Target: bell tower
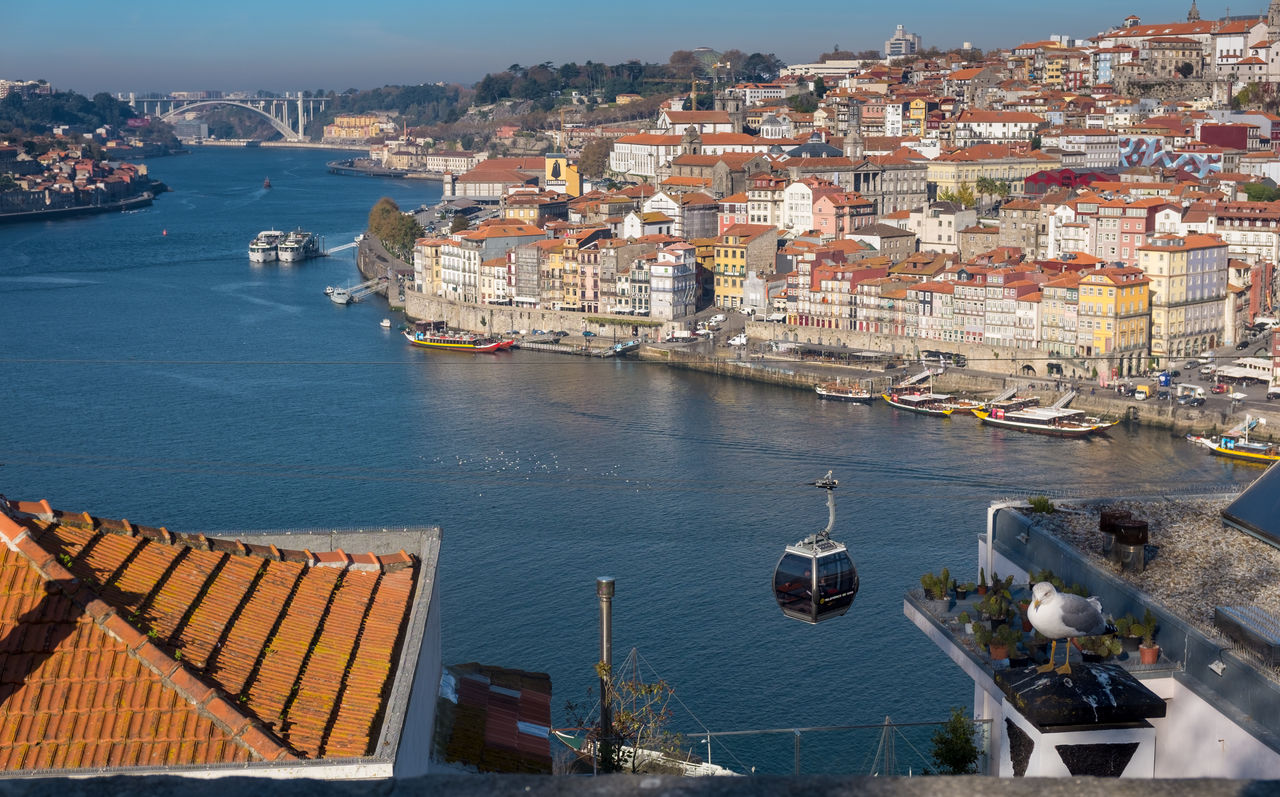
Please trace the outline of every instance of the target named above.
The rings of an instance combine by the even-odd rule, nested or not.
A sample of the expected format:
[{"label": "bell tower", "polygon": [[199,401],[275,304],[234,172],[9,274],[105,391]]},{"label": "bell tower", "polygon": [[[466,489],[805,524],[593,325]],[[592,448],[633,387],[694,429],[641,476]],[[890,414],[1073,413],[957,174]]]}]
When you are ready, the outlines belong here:
[{"label": "bell tower", "polygon": [[1192,0],[1191,7],[1187,17],[1187,22],[1197,22],[1201,20],[1201,18],[1196,4],[1196,0]]},{"label": "bell tower", "polygon": [[1280,0],[1271,0],[1267,19],[1269,40],[1275,41],[1277,36],[1280,35]]}]

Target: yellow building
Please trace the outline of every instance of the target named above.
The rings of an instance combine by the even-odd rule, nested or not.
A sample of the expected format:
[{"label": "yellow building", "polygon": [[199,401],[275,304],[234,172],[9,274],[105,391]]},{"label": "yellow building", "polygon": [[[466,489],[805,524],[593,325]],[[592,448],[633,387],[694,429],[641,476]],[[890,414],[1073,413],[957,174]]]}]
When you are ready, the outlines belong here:
[{"label": "yellow building", "polygon": [[563,305],[565,297],[564,292],[564,277],[565,267],[564,248],[563,243],[546,251],[546,258],[541,267],[540,282],[540,303],[543,308],[560,309]]},{"label": "yellow building", "polygon": [[728,309],[736,308],[742,305],[743,287],[748,274],[754,272],[772,273],[776,269],[777,229],[769,225],[738,224],[730,227],[714,242],[714,302],[716,306]]},{"label": "yellow building", "polygon": [[1100,375],[1108,372],[1115,377],[1128,376],[1143,370],[1149,353],[1148,331],[1150,324],[1149,280],[1140,268],[1133,267],[1109,267],[1082,272],[1078,294],[1078,354],[1094,360]]},{"label": "yellow building", "polygon": [[351,115],[336,115],[332,124],[325,125],[323,134],[325,139],[340,139],[360,141],[379,135],[381,129],[379,116],[373,114],[355,114]]},{"label": "yellow building", "polygon": [[979,144],[941,155],[927,164],[927,182],[936,187],[937,195],[945,190],[956,191],[965,183],[973,190],[979,178],[984,177],[1008,183],[1013,194],[1022,193],[1025,178],[1039,171],[1055,168],[1060,165],[1060,160],[1040,151],[1016,152],[1009,145],[993,144]]},{"label": "yellow building", "polygon": [[1228,287],[1228,244],[1217,235],[1159,235],[1151,237],[1146,245],[1138,247],[1138,264],[1150,280],[1153,299],[1151,311],[1151,353],[1161,366],[1169,366],[1177,361],[1215,348],[1222,342],[1225,330],[1223,309]]}]

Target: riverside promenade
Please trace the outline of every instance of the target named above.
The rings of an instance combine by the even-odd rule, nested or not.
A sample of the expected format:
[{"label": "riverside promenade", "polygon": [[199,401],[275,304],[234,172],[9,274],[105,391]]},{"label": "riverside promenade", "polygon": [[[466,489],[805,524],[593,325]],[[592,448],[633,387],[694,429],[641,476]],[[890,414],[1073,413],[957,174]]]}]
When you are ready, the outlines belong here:
[{"label": "riverside promenade", "polygon": [[[401,280],[404,302],[391,301],[413,321],[444,321],[448,326],[481,334],[504,334],[513,330],[562,329],[571,333],[559,347],[539,349],[581,355],[583,346],[598,340],[601,346],[634,337],[645,342],[631,356],[655,364],[812,392],[816,383],[831,381],[860,383],[877,393],[887,390],[891,385],[924,369],[905,355],[919,345],[917,339],[877,337],[878,349],[908,360],[904,367],[893,370],[869,369],[827,360],[809,359],[784,351],[771,351],[770,341],[782,325],[752,322],[745,327],[752,346],[732,347],[710,343],[663,343],[674,331],[688,329],[688,321],[659,322],[631,317],[464,303],[415,291]],[[1246,414],[1266,420],[1251,433],[1252,439],[1280,440],[1280,411],[1267,406],[1223,411],[1220,406],[1186,407],[1171,401],[1132,401],[1089,380],[1022,375],[970,367],[946,369],[932,380],[934,391],[987,400],[1013,387],[1022,395],[1037,395],[1046,405],[1072,388],[1078,391],[1070,406],[1088,414],[1163,429],[1178,435],[1220,433],[1246,421]],[[412,267],[387,252],[372,236],[364,237],[356,260],[365,279],[386,275],[394,286],[397,275],[412,274]],[[989,347],[995,355],[975,361],[1016,369],[1025,351],[1003,351]],[[591,325],[597,338],[580,336]],[[782,335],[794,329],[783,326]]]}]

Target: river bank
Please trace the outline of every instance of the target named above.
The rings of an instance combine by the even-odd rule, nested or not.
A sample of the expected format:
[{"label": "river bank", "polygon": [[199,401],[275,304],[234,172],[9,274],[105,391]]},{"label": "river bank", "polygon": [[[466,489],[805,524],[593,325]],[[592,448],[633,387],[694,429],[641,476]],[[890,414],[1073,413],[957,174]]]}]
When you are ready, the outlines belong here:
[{"label": "river bank", "polygon": [[[1167,430],[1177,435],[1214,435],[1246,422],[1246,414],[1266,419],[1250,436],[1260,440],[1280,440],[1280,414],[1269,410],[1228,412],[1179,405],[1171,401],[1134,402],[1088,380],[1067,380],[951,368],[934,379],[934,390],[985,400],[1013,387],[1022,395],[1035,394],[1048,404],[1074,386],[1078,393],[1070,407],[1101,418],[1119,419],[1131,424]],[[712,347],[689,351],[682,346],[648,342],[634,353],[639,359],[681,369],[808,391],[818,382],[836,380],[863,382],[876,391],[883,391],[911,370],[889,374],[831,362],[816,362],[780,353],[759,354],[744,359],[741,349]],[[585,329],[588,317],[582,313],[462,303],[404,288],[404,302],[392,302],[393,307],[403,306],[407,318],[417,321],[444,321],[451,327],[483,334],[514,329]],[[387,253],[372,236],[365,236],[357,261],[365,279],[413,272],[412,266]],[[651,340],[665,339],[673,330],[685,328],[683,322],[668,322],[639,329],[635,317],[620,316],[609,318],[591,315],[592,319],[616,324],[626,338],[648,334]],[[918,342],[906,338],[892,344],[892,351],[907,351]],[[1011,352],[1002,361],[1016,364],[1015,356],[1026,352]],[[748,324],[748,335],[765,325]]]}]

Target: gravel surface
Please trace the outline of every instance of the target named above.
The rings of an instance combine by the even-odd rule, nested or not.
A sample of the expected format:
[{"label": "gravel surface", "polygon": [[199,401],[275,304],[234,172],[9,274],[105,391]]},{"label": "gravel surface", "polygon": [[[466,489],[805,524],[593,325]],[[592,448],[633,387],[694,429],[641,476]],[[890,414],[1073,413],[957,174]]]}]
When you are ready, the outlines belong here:
[{"label": "gravel surface", "polygon": [[1222,524],[1220,513],[1231,501],[1225,498],[1155,500],[1150,502],[1118,501],[1104,505],[1109,508],[1125,509],[1149,523],[1149,542],[1155,549],[1142,573],[1121,572],[1119,565],[1101,556],[1101,533],[1098,526],[1100,505],[1084,505],[1081,513],[1055,513],[1045,529],[1079,549],[1097,567],[1107,569],[1144,592],[1211,638],[1224,638],[1213,625],[1214,606],[1254,604],[1280,617],[1280,550]]}]

